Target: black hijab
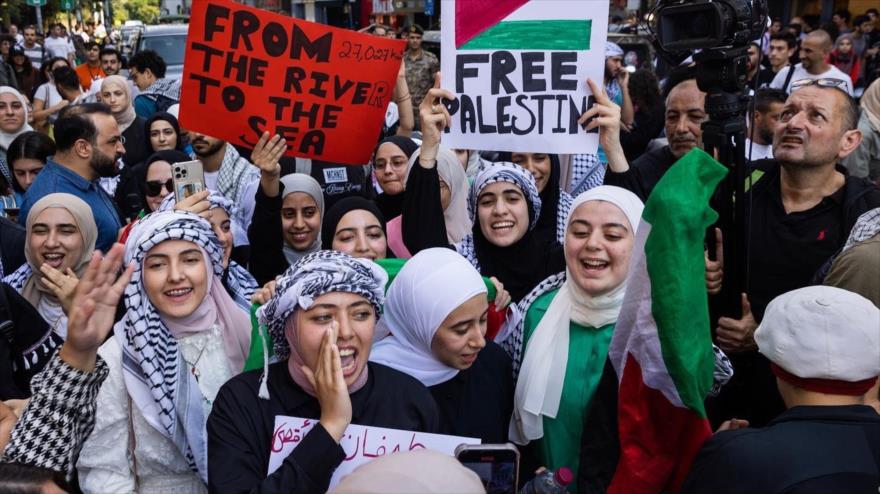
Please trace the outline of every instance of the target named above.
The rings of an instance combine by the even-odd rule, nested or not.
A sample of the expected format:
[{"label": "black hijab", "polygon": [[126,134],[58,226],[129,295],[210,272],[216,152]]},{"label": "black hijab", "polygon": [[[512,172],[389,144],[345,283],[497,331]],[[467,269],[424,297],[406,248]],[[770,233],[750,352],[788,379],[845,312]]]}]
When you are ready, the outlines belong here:
[{"label": "black hijab", "polygon": [[[548,239],[536,234],[537,220],[535,216],[535,198],[537,194],[533,178],[529,172],[511,163],[496,163],[480,171],[475,180],[475,187],[472,191],[478,194],[490,183],[501,181],[510,182],[521,190],[528,206],[530,226],[521,239],[509,246],[501,247],[490,242],[482,232],[475,206],[478,202],[478,197],[470,198],[471,208],[475,211],[472,230],[474,245],[474,252],[479,263],[481,275],[494,276],[500,280],[515,302],[523,298],[544,279],[565,269],[565,262],[562,247],[555,239],[555,234]],[[503,175],[505,179],[492,178],[485,180],[489,176]],[[514,174],[508,166],[517,169]]]},{"label": "black hijab", "polygon": [[150,139],[151,130],[152,123],[161,120],[168,122],[174,130],[177,136],[175,149],[182,152],[185,147],[181,133],[179,123],[176,117],[166,112],[157,112],[147,119],[144,126],[145,142],[145,149],[151,152],[154,151]]},{"label": "black hijab", "polygon": [[142,207],[145,209],[147,208],[146,194],[146,184],[149,167],[154,163],[160,161],[164,161],[170,164],[182,162],[190,161],[190,157],[184,152],[176,150],[163,150],[151,154],[142,164],[136,165],[135,170],[138,181]]},{"label": "black hijab", "polygon": [[[376,197],[375,202],[385,218],[393,218],[402,214],[404,196],[405,192],[395,195],[388,195],[383,192]],[[372,156],[374,161],[379,148],[383,143],[391,143],[401,149],[408,159],[412,157],[413,153],[420,147],[413,140],[407,137],[394,135],[386,138],[380,141],[375,148]]]},{"label": "black hijab", "polygon": [[369,212],[377,218],[383,231],[387,234],[385,217],[374,202],[358,196],[351,196],[340,200],[331,207],[326,213],[323,220],[321,233],[322,241],[322,248],[328,250],[332,250],[332,242],[336,232],[336,229],[343,216],[352,211],[357,210],[364,210]]},{"label": "black hijab", "polygon": [[[551,164],[551,170],[549,179],[543,191],[539,193],[541,200],[541,208],[540,215],[534,229],[534,234],[542,240],[549,241],[556,241],[557,227],[561,190],[560,186],[561,174],[561,169],[559,157],[555,154],[548,154]],[[499,155],[499,161],[512,161],[512,153],[508,152],[501,152]]]}]

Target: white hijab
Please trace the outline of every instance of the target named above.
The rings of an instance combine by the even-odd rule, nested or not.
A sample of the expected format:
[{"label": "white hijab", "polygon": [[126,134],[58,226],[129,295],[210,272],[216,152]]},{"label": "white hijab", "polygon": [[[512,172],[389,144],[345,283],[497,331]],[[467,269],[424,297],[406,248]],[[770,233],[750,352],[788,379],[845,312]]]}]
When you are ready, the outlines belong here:
[{"label": "white hijab", "polygon": [[[519,444],[526,444],[533,440],[543,437],[543,416],[556,418],[563,388],[569,348],[569,330],[571,322],[584,326],[599,328],[617,320],[625,291],[625,282],[602,296],[591,297],[573,282],[569,274],[537,326],[526,347],[514,397],[514,411],[509,430],[510,439]],[[638,226],[644,205],[638,197],[630,191],[614,186],[598,186],[575,197],[565,223],[567,229],[572,215],[579,206],[589,201],[604,201],[615,205],[625,214],[634,236]]]},{"label": "white hijab", "polygon": [[0,94],[9,93],[13,94],[22,104],[24,111],[24,123],[17,131],[10,133],[0,132],[0,148],[7,150],[15,138],[25,132],[32,131],[32,127],[28,123],[28,102],[20,92],[14,88],[7,86],[0,86]]},{"label": "white hijab", "polygon": [[468,261],[450,248],[429,248],[421,251],[408,260],[388,289],[383,314],[377,326],[377,333],[391,334],[373,345],[369,360],[391,367],[414,377],[428,387],[445,382],[454,377],[459,371],[443,363],[436,358],[431,348],[433,337],[447,316],[465,302],[476,295],[487,293],[487,288],[479,274]]}]

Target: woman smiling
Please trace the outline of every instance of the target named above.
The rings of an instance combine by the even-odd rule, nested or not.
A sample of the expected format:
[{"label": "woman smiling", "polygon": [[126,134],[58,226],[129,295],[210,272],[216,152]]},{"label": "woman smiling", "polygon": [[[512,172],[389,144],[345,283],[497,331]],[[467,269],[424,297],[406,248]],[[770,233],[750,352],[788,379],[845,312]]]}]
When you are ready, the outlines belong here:
[{"label": "woman smiling", "polygon": [[126,287],[124,297],[125,314],[114,328],[114,336],[100,348],[99,355],[109,364],[110,374],[98,394],[96,427],[85,444],[78,465],[83,492],[205,492],[207,479],[207,451],[204,433],[205,423],[219,389],[229,378],[242,370],[250,343],[250,327],[247,313],[235,303],[222,286],[223,251],[208,222],[191,213],[170,211],[149,214],[133,228],[126,244],[125,262],[135,265],[132,280]]},{"label": "woman smiling", "polygon": [[603,370],[611,338],[623,299],[627,269],[643,204],[632,192],[613,186],[599,186],[575,198],[566,225],[565,254],[566,270],[545,280],[519,304],[524,316],[504,344],[514,359],[514,371],[518,373],[510,435],[512,441],[524,445],[531,443],[539,464],[554,469],[566,466],[577,472],[584,418]]}]

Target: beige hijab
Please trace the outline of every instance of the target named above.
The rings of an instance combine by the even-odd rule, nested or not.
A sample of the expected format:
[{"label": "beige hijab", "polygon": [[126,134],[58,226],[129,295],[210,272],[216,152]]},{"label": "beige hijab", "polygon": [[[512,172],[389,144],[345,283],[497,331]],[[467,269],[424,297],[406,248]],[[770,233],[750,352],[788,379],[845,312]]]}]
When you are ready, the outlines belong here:
[{"label": "beige hijab", "polygon": [[136,116],[131,93],[131,89],[127,81],[123,77],[116,75],[112,75],[103,79],[101,86],[101,90],[115,88],[121,88],[125,95],[127,102],[125,107],[121,112],[113,113],[119,127],[120,132],[124,132],[134,121]]},{"label": "beige hijab", "polygon": [[63,193],[54,193],[47,195],[35,203],[29,211],[26,221],[27,233],[25,243],[25,255],[32,272],[22,289],[21,294],[26,299],[36,308],[43,297],[47,297],[55,302],[55,295],[41,281],[42,276],[36,254],[32,250],[30,243],[30,234],[39,215],[48,208],[61,208],[67,210],[73,217],[81,234],[83,247],[80,256],[72,266],[78,277],[82,276],[95,248],[98,230],[91,208],[82,200],[74,195]]},{"label": "beige hijab", "polygon": [[861,108],[867,115],[874,129],[880,132],[880,79],[873,82],[865,91],[861,98],[860,103]]}]

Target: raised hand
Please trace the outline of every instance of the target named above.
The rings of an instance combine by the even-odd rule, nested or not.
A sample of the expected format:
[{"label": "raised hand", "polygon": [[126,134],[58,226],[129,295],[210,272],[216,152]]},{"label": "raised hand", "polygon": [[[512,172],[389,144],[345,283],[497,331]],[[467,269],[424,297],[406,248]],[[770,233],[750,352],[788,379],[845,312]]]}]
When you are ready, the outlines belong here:
[{"label": "raised hand", "polygon": [[286,140],[282,138],[278,135],[270,136],[269,132],[264,131],[255,146],[251,155],[251,162],[260,169],[261,173],[273,176],[280,176],[281,170],[279,161],[286,150]]},{"label": "raised hand", "polygon": [[69,315],[73,299],[74,293],[79,281],[74,272],[69,268],[63,273],[45,263],[40,266],[40,270],[44,276],[42,279],[43,284],[50,289],[62,305],[62,309],[65,314]]},{"label": "raised hand", "polygon": [[609,149],[613,150],[621,145],[619,141],[621,110],[619,106],[612,102],[605,92],[603,87],[598,85],[591,79],[586,79],[589,86],[595,99],[595,104],[582,115],[578,121],[580,125],[587,124],[585,130],[590,131],[598,127],[600,128],[599,137],[600,144],[607,154]]},{"label": "raised hand", "polygon": [[443,99],[452,100],[456,98],[453,93],[440,87],[441,75],[438,71],[435,75],[434,84],[422,101],[419,108],[420,121],[423,140],[419,157],[420,166],[430,169],[436,165],[436,159],[442,134],[452,121],[451,116],[443,103]]},{"label": "raised hand", "polygon": [[135,267],[130,266],[117,278],[122,262],[125,247],[117,242],[104,257],[99,251],[94,252],[86,270],[74,293],[71,311],[68,317],[67,338],[58,355],[69,365],[85,372],[90,372],[94,369],[97,350],[105,340],[114,322],[117,305],[129,280]]},{"label": "raised hand", "polygon": [[261,173],[260,185],[263,192],[267,197],[277,197],[280,192],[280,183],[281,167],[279,161],[283,155],[287,148],[286,140],[277,135],[272,136],[267,132],[263,132],[256,144],[252,152],[251,157],[253,164],[259,168]]},{"label": "raised hand", "polygon": [[301,366],[303,371],[315,390],[321,409],[320,423],[335,441],[339,442],[352,419],[352,407],[348,389],[342,370],[340,354],[336,342],[338,331],[338,323],[333,321],[324,336],[314,372],[305,365]]}]

